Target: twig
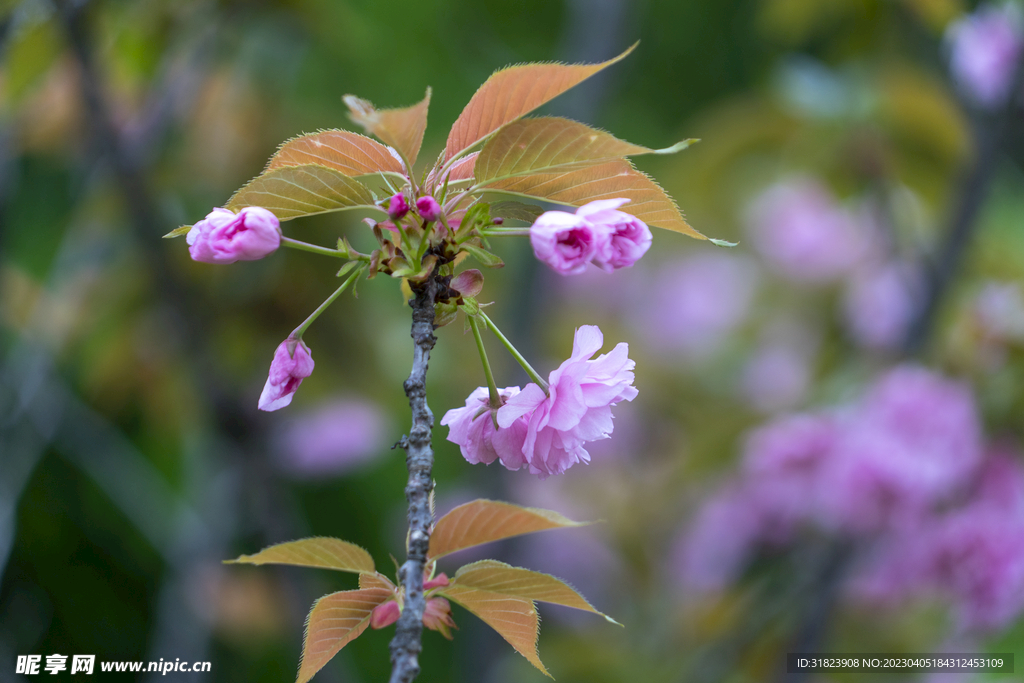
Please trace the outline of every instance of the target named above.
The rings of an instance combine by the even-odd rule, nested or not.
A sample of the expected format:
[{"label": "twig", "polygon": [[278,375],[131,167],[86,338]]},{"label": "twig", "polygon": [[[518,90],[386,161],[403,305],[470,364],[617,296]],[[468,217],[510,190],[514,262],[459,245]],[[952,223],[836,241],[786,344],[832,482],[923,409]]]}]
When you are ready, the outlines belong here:
[{"label": "twig", "polygon": [[414,298],[410,301],[413,319],[411,333],[414,343],[414,358],[411,373],[403,385],[412,410],[412,426],[408,437],[403,440],[409,477],[405,492],[408,503],[408,520],[407,561],[401,566],[399,579],[404,587],[404,606],[390,646],[392,668],[391,683],[410,683],[420,672],[418,657],[422,649],[422,622],[425,606],[423,591],[423,576],[429,544],[430,532],[433,521],[429,500],[433,484],[432,477],[433,455],[431,440],[434,418],[427,404],[426,391],[426,375],[431,351],[436,341],[434,330],[435,305],[438,288],[437,279],[433,276],[422,285],[413,287]]},{"label": "twig", "polygon": [[977,228],[977,219],[989,191],[998,157],[1002,150],[1013,118],[1018,112],[1021,91],[1024,86],[1024,54],[1018,63],[1005,105],[995,114],[979,116],[974,127],[978,151],[973,165],[964,180],[964,188],[953,216],[945,241],[941,246],[934,261],[934,267],[925,269],[926,286],[918,308],[910,324],[902,348],[904,355],[913,355],[922,351],[927,341],[942,299],[956,274]]}]

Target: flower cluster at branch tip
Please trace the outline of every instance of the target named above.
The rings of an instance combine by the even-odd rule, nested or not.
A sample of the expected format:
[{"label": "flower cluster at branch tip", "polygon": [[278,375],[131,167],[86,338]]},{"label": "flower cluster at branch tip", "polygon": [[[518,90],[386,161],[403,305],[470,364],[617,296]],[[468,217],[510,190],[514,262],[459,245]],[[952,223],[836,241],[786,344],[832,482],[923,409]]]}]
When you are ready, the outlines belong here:
[{"label": "flower cluster at branch tip", "polygon": [[267,381],[259,400],[259,409],[265,411],[275,411],[287,406],[291,403],[294,394],[304,379],[312,374],[314,365],[309,348],[301,340],[287,339],[278,346],[271,364]]},{"label": "flower cluster at branch tip", "polygon": [[245,207],[237,214],[222,208],[216,208],[203,220],[196,223],[187,234],[190,255],[196,261],[219,264],[229,264],[238,261],[258,260],[277,250],[281,242],[281,232],[278,218],[268,210],[258,207]]},{"label": "flower cluster at branch tip", "polygon": [[1019,459],[983,446],[981,428],[970,389],[917,366],[900,366],[879,377],[855,405],[834,411],[793,415],[776,419],[749,436],[739,477],[709,500],[683,538],[678,559],[689,586],[712,590],[735,578],[759,549],[779,550],[805,537],[802,532],[844,540],[860,550],[852,569],[850,595],[861,599],[894,600],[932,593],[950,596],[964,627],[981,629],[1001,627],[1024,611],[1024,468]]},{"label": "flower cluster at branch tip", "polygon": [[[603,335],[596,326],[582,326],[576,331],[572,356],[549,374],[547,392],[534,382],[522,389],[512,388],[501,390],[503,405],[495,410],[488,402],[486,388],[478,388],[468,398],[465,407],[451,410],[442,418],[442,424],[450,426],[449,440],[459,444],[465,458],[470,462],[492,462],[498,458],[506,468],[514,470],[526,465],[530,473],[543,477],[562,473],[578,462],[589,462],[590,456],[583,444],[588,442],[608,438],[614,429],[611,407],[621,401],[632,401],[638,393],[633,384],[635,363],[628,358],[628,344],[620,343],[611,352],[592,359],[603,345]],[[490,414],[493,410],[497,421],[495,429]]]},{"label": "flower cluster at branch tip", "polygon": [[947,39],[950,45],[950,66],[953,77],[962,92],[980,106],[993,109],[1005,102],[1009,94],[1024,44],[1024,24],[1019,7],[1011,2],[1001,5],[985,4],[971,14],[952,24],[947,32]]},{"label": "flower cluster at branch tip", "polygon": [[589,262],[608,272],[631,266],[639,260],[651,246],[652,236],[646,224],[634,217],[617,209],[627,203],[628,199],[618,198],[591,202],[580,207],[574,214],[562,211],[549,211],[538,217],[530,229],[530,238],[536,257],[564,276],[583,273]]}]

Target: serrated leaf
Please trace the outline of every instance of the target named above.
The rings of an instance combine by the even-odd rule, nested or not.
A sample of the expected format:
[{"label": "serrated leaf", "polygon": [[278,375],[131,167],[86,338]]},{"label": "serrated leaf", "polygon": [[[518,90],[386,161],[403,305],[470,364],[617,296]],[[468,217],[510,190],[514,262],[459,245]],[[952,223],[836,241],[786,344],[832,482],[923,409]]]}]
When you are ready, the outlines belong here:
[{"label": "serrated leaf", "polygon": [[264,549],[253,555],[244,555],[225,563],[239,563],[259,565],[268,564],[280,564],[331,569],[343,571],[372,573],[375,571],[373,559],[366,550],[357,545],[339,539],[327,537],[315,537],[277,544]]},{"label": "serrated leaf", "polygon": [[531,600],[477,589],[467,586],[451,585],[438,592],[468,610],[489,625],[532,664],[547,676],[551,677],[539,658],[537,643],[539,636],[539,619],[535,605]]},{"label": "serrated leaf", "polygon": [[556,117],[542,117],[511,122],[487,140],[476,161],[474,173],[478,188],[496,180],[534,173],[547,173],[566,170],[628,156],[647,154],[669,154],[684,148],[693,141],[688,140],[663,150],[655,150],[621,140],[608,133],[572,120]]},{"label": "serrated leaf", "polygon": [[183,225],[173,230],[162,236],[165,239],[175,238],[188,233],[192,229],[193,225]]},{"label": "serrated leaf", "polygon": [[431,534],[428,559],[432,560],[457,551],[483,544],[525,534],[551,529],[585,526],[588,522],[575,522],[554,511],[519,506],[505,502],[479,499],[457,507],[438,520]]},{"label": "serrated leaf", "polygon": [[635,48],[635,44],[621,54],[608,61],[597,64],[567,65],[554,63],[523,64],[502,69],[491,75],[473,96],[452,127],[446,145],[446,160],[478,142],[504,125],[530,112],[603,69],[621,60]]},{"label": "serrated leaf", "polygon": [[231,210],[236,211],[248,206],[258,206],[268,209],[281,220],[353,208],[373,208],[384,211],[374,205],[374,200],[368,188],[356,180],[336,170],[315,164],[279,168],[259,176],[236,192],[225,207]]},{"label": "serrated leaf", "polygon": [[625,198],[631,201],[618,209],[637,217],[649,225],[685,234],[700,239],[708,239],[687,224],[675,203],[658,184],[645,174],[635,169],[628,160],[619,159],[562,173],[548,173],[515,177],[497,181],[487,187],[488,191],[525,196],[577,207],[592,201],[602,199]]},{"label": "serrated leaf", "polygon": [[363,128],[403,154],[411,166],[415,164],[427,124],[427,117],[431,94],[431,90],[428,86],[424,99],[420,102],[409,107],[377,110],[369,101],[350,95],[344,95],[343,100],[350,110],[350,117]]},{"label": "serrated leaf", "polygon": [[492,217],[499,217],[512,220],[520,220],[531,224],[545,211],[542,207],[532,204],[514,201],[501,201],[491,204],[491,213]]},{"label": "serrated leaf", "polygon": [[594,613],[613,623],[618,623],[597,610],[581,595],[567,583],[551,575],[516,567],[494,560],[482,560],[462,567],[458,570],[452,580],[454,584],[527,599],[561,605]]},{"label": "serrated leaf", "polygon": [[315,602],[307,618],[301,662],[296,683],[306,683],[332,658],[346,645],[360,635],[368,626],[374,608],[391,598],[393,592],[380,588],[364,589],[332,593],[321,598]]},{"label": "serrated leaf", "polygon": [[402,162],[385,146],[365,136],[342,130],[327,130],[294,138],[283,143],[267,164],[264,174],[279,168],[314,164],[335,170],[349,177],[380,173],[405,173]]},{"label": "serrated leaf", "polygon": [[391,580],[378,572],[372,573],[361,573],[359,576],[359,589],[384,589],[394,592],[398,589]]}]

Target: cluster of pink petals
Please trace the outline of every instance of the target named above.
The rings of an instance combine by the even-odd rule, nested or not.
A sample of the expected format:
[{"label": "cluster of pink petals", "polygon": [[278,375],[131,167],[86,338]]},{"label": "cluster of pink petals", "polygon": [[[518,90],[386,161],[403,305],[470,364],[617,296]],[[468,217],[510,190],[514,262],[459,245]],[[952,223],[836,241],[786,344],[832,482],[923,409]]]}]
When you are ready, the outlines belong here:
[{"label": "cluster of pink petals", "polygon": [[[981,462],[981,431],[972,395],[968,388],[915,365],[897,367],[880,377],[856,404],[840,411],[792,415],[779,418],[752,433],[747,443],[740,477],[707,505],[717,512],[699,515],[683,550],[683,562],[698,577],[720,574],[726,582],[758,546],[789,543],[803,528],[860,540],[917,526],[937,508],[953,499]],[[706,543],[716,544],[714,528],[723,519],[744,519],[742,545],[723,554]],[[732,566],[706,566],[703,562],[718,557],[731,557]]]},{"label": "cluster of pink petals", "polygon": [[980,426],[972,396],[967,387],[917,366],[901,366],[881,376],[854,406],[839,411],[787,416],[754,431],[748,440],[740,476],[707,501],[680,543],[676,559],[688,586],[704,590],[719,589],[735,579],[759,550],[785,548],[800,539],[802,530],[852,542],[859,550],[846,591],[849,597],[876,602],[896,602],[912,597],[946,597],[955,608],[961,628],[976,630],[1002,629],[1024,612],[1024,463],[1018,455],[995,451],[984,453]]},{"label": "cluster of pink petals", "polygon": [[588,442],[608,438],[613,431],[612,406],[621,401],[631,401],[638,394],[633,384],[635,363],[628,358],[628,344],[620,343],[610,353],[592,358],[603,346],[603,335],[596,326],[582,326],[576,331],[572,356],[549,374],[547,394],[539,385],[531,383],[520,391],[516,388],[501,390],[503,404],[496,412],[497,430],[494,426],[486,388],[478,388],[467,400],[465,407],[448,411],[441,424],[450,426],[449,440],[459,444],[464,457],[471,463],[489,463],[498,458],[505,467],[514,470],[526,466],[530,472],[542,478],[564,472],[577,462],[589,462],[590,456],[584,446]]},{"label": "cluster of pink petals", "polygon": [[[509,470],[519,470],[525,463],[523,450],[527,429],[525,421],[519,421],[503,429],[497,429],[496,418],[491,414],[497,410],[490,406],[488,387],[478,387],[466,400],[465,407],[449,410],[442,418],[440,424],[449,427],[448,440],[459,445],[463,457],[472,464],[490,464],[498,459]],[[503,402],[508,400],[520,392],[519,387],[509,387],[498,390]]]},{"label": "cluster of pink petals", "polygon": [[288,406],[303,379],[311,375],[315,365],[309,349],[301,340],[285,340],[277,348],[269,371],[269,375],[258,404],[259,410],[274,411]]},{"label": "cluster of pink petals", "polygon": [[647,251],[652,244],[652,235],[647,225],[638,219],[617,209],[627,203],[628,199],[596,200],[580,207],[574,214],[562,211],[549,211],[538,217],[529,231],[535,256],[563,275],[583,273],[589,262],[609,272],[634,265]]},{"label": "cluster of pink petals", "polygon": [[268,210],[260,207],[245,207],[237,214],[222,208],[216,208],[203,220],[197,222],[187,234],[186,238],[191,256],[194,260],[207,263],[228,264],[238,261],[248,261],[261,259],[280,248],[281,232],[278,218]]},{"label": "cluster of pink petals", "polygon": [[425,221],[432,221],[437,220],[440,216],[442,211],[440,205],[433,196],[421,196],[416,201],[417,212]]}]

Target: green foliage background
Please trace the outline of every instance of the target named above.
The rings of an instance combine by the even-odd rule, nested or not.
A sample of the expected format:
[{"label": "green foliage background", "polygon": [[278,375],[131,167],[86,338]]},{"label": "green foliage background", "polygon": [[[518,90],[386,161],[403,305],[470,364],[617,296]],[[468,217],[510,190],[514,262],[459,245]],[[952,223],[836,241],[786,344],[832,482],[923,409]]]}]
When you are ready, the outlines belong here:
[{"label": "green foliage background", "polygon": [[[694,136],[704,141],[678,157],[638,160],[675,197],[693,226],[712,237],[744,241],[738,208],[766,183],[790,172],[817,173],[845,198],[881,185],[913,193],[921,240],[935,240],[958,190],[957,175],[974,154],[967,118],[948,85],[940,36],[947,21],[966,7],[955,0],[619,0],[521,1],[304,0],[247,2],[94,0],[83,10],[88,46],[113,120],[135,140],[155,224],[133,226],[109,152],[91,130],[75,59],[59,16],[46,1],[5,2],[0,52],[0,525],[10,511],[10,553],[0,553],[0,680],[10,680],[16,654],[96,654],[99,660],[201,659],[214,663],[204,681],[288,681],[296,671],[305,611],[325,591],[355,587],[353,577],[299,569],[222,567],[218,561],[289,538],[329,534],[362,544],[379,560],[402,552],[405,470],[401,452],[387,450],[345,474],[314,481],[286,478],[275,463],[273,438],[293,413],[340,394],[370,399],[385,409],[396,441],[409,420],[401,385],[411,360],[407,315],[397,284],[380,277],[339,301],[305,336],[318,365],[289,410],[260,415],[255,405],[274,348],[333,288],[334,263],[294,251],[230,268],[193,263],[182,241],[161,242],[160,234],[201,217],[258,172],[282,139],[321,128],[350,127],[340,96],[351,92],[382,106],[411,105],[430,84],[434,94],[422,160],[432,159],[465,102],[493,70],[516,61],[602,61],[641,39],[633,56],[544,109],[608,129],[621,138],[657,148]],[[544,369],[568,355],[574,326],[600,324],[608,342],[628,341],[637,363],[638,427],[590,465],[548,482],[466,463],[439,427],[435,432],[439,501],[488,496],[606,521],[589,537],[599,547],[576,579],[597,607],[627,625],[623,632],[596,618],[567,620],[547,609],[539,651],[555,677],[562,681],[679,680],[768,680],[786,646],[787,616],[744,641],[730,634],[753,616],[742,592],[710,607],[678,596],[669,549],[703,495],[730,470],[745,430],[765,419],[736,396],[737,369],[756,341],[756,324],[747,325],[707,362],[695,366],[655,356],[645,330],[621,319],[599,300],[579,299],[535,263],[525,238],[509,238],[498,246],[508,265],[488,274],[482,301],[496,301],[490,315]],[[991,433],[1020,437],[1020,348],[995,376],[978,366],[975,342],[963,334],[966,300],[985,276],[1019,281],[1024,271],[1019,135],[1008,145],[965,272],[944,307],[929,359],[976,378]],[[888,359],[858,352],[836,327],[837,292],[802,292],[770,280],[758,300],[757,321],[794,308],[808,313],[826,331],[807,405],[847,395]],[[426,633],[422,681],[518,681],[541,676],[471,616],[458,610],[455,641]],[[924,650],[942,641],[942,620],[926,610],[908,615],[842,613],[832,644],[838,651]],[[483,381],[471,338],[456,325],[441,330],[430,370],[429,402],[438,418]],[[366,633],[318,675],[317,680],[359,682],[385,678],[390,631]],[[817,92],[824,113],[786,98],[787,64],[811,59],[843,83],[842,100]],[[326,245],[345,233],[359,249],[370,237],[354,215],[336,214],[287,224],[294,236]],[[650,261],[663,264],[713,247],[659,230]],[[494,344],[491,354],[500,386],[525,382],[522,372]],[[1020,625],[998,644],[1021,652]],[[497,548],[500,560],[521,557],[522,545]]]}]

